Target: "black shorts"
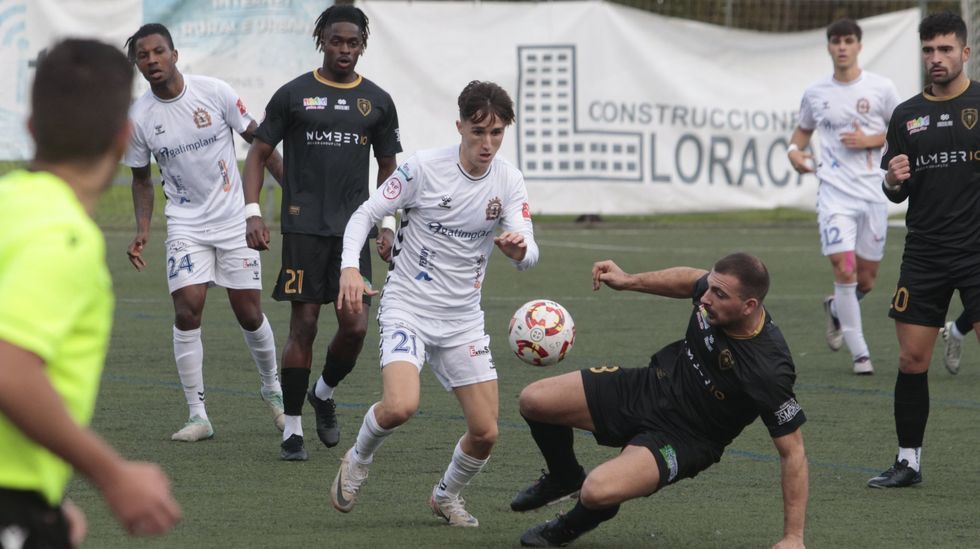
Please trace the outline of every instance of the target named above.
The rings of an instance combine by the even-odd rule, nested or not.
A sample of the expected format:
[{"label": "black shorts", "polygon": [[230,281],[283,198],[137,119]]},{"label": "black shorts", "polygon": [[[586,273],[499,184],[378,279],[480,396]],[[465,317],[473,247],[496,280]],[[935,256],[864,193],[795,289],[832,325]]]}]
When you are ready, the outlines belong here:
[{"label": "black shorts", "polygon": [[674,483],[683,478],[691,478],[720,460],[725,447],[695,437],[667,421],[668,413],[657,400],[656,391],[652,389],[654,370],[650,368],[635,368],[602,367],[581,370],[587,403],[595,428],[595,438],[599,444],[614,447],[630,445],[645,447],[652,453],[657,463],[660,475],[659,488]]},{"label": "black shorts", "polygon": [[[13,527],[20,529],[26,536],[22,547],[28,549],[67,548],[71,547],[67,522],[60,507],[51,507],[38,492],[0,488],[0,532],[14,532],[7,529]],[[0,538],[0,547],[4,546],[4,540]]]},{"label": "black shorts", "polygon": [[958,289],[963,307],[971,319],[980,318],[980,262],[971,254],[967,261],[907,251],[903,256],[899,278],[889,311],[889,317],[904,323],[934,327],[943,327],[953,291]]},{"label": "black shorts", "polygon": [[[322,304],[335,302],[339,290],[339,280],[343,246],[343,237],[327,237],[312,235],[287,233],[283,234],[282,265],[272,297],[278,301],[291,301]],[[369,241],[366,241],[360,253],[360,273],[370,281],[372,274]],[[368,296],[364,296],[363,302],[369,306],[372,299]]]}]

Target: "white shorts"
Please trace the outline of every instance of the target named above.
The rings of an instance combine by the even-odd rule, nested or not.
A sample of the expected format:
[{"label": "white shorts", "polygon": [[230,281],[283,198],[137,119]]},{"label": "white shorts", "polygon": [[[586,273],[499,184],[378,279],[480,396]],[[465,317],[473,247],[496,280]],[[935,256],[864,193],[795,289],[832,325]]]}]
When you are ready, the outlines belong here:
[{"label": "white shorts", "polygon": [[165,244],[166,258],[165,266],[170,294],[186,286],[200,284],[216,285],[230,289],[250,289],[261,290],[261,266],[259,252],[248,247],[245,238],[245,233],[236,226],[236,230],[211,231],[204,229],[193,236],[179,236],[169,237]]},{"label": "white shorts", "polygon": [[406,311],[387,308],[379,313],[378,318],[380,329],[380,359],[381,367],[396,361],[403,361],[413,363],[420,372],[424,363],[428,363],[434,375],[447,391],[459,387],[497,379],[497,375],[490,349],[490,337],[485,333],[483,315],[467,320],[441,320],[425,318]]},{"label": "white shorts", "polygon": [[829,184],[821,183],[818,190],[817,210],[822,252],[823,256],[852,251],[859,257],[871,261],[880,261],[884,256],[888,217],[887,204],[858,199],[844,193]]}]

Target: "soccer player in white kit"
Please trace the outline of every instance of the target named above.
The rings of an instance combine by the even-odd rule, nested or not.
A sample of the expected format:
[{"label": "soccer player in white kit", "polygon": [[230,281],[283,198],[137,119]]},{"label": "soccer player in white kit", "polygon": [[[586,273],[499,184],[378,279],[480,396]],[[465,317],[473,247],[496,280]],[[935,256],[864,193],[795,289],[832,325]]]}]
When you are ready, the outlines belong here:
[{"label": "soccer player in white kit", "polygon": [[[274,335],[260,305],[261,273],[259,253],[246,245],[244,195],[235,155],[233,134],[237,132],[249,143],[257,125],[234,90],[222,80],[201,76],[184,75],[175,67],[178,55],[169,32],[163,24],[144,24],[127,42],[128,55],[150,85],[150,89],[133,103],[129,113],[134,129],[123,163],[132,168],[137,233],[127,251],[131,263],[139,271],[147,265],[141,254],[149,237],[154,194],[149,165],[151,155],[156,159],[163,177],[167,206],[166,272],[175,310],[173,345],[178,372],[189,410],[189,421],[172,436],[172,440],[190,442],[212,438],[214,430],[205,409],[201,320],[208,286],[215,284],[227,288],[229,299],[263,383],[259,394],[269,407],[278,429],[282,431],[284,418],[281,387],[278,378]],[[281,179],[281,157],[276,154],[266,165],[277,180]]]},{"label": "soccer player in white kit", "polygon": [[[477,527],[479,521],[466,511],[460,492],[487,462],[497,436],[498,398],[497,377],[480,304],[482,283],[494,244],[521,271],[536,265],[538,255],[523,176],[512,164],[495,157],[507,128],[514,120],[513,103],[505,91],[494,83],[473,81],[467,85],[458,98],[460,145],[418,152],[394,172],[372,197],[355,212],[346,227],[337,307],[361,308],[363,295],[376,293],[365,284],[357,268],[360,249],[372,225],[400,209],[403,213],[379,307],[380,345],[383,397],[367,411],[353,447],[347,451],[331,488],[332,505],[341,512],[350,512],[375,454],[387,436],[416,413],[419,404],[421,367],[427,362],[442,386],[456,394],[466,419],[467,429],[456,445],[449,466],[432,491],[429,504],[434,514],[454,526]],[[498,225],[504,230],[495,236]]]},{"label": "soccer player in white kit", "polygon": [[[819,180],[817,209],[822,253],[830,259],[834,274],[834,293],[823,300],[827,321],[827,343],[834,352],[846,342],[852,356],[852,372],[861,375],[874,374],[869,350],[863,334],[859,300],[872,290],[880,262],[884,255],[887,226],[887,201],[880,188],[884,173],[879,167],[887,127],[893,110],[900,101],[895,85],[886,78],[860,69],[857,58],[861,48],[862,30],[854,20],[841,19],[827,27],[828,51],[833,61],[834,73],[809,86],[802,99],[798,127],[794,130],[788,149],[788,158],[794,169],[801,174],[815,172]],[[815,169],[810,163],[812,155],[804,152],[815,130],[819,134],[821,158]]]}]

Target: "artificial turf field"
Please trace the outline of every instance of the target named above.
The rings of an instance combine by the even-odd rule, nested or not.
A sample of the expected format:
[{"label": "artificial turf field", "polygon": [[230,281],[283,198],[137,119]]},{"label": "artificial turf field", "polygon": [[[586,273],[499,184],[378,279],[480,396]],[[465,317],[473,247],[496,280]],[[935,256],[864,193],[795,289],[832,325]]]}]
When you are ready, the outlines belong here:
[{"label": "artificial turf field", "polygon": [[[258,377],[222,289],[211,289],[203,323],[208,411],[216,432],[213,440],[190,444],[171,442],[168,437],[186,421],[186,408],[172,359],[172,308],[163,273],[163,227],[156,224],[147,253],[149,269],[139,274],[129,266],[124,253],[133,231],[113,226],[107,229],[107,251],[117,297],[115,324],[93,427],[128,457],[159,462],[169,474],[185,517],[171,534],[156,540],[129,539],[112,519],[98,495],[84,480],[74,480],[68,494],[86,510],[91,524],[87,547],[292,547],[515,547],[523,530],[571,507],[570,503],[522,515],[509,511],[510,497],[539,476],[543,463],[516,408],[520,389],[537,378],[603,364],[644,367],[652,351],[683,336],[690,302],[608,290],[591,292],[590,267],[594,260],[612,258],[630,272],[685,265],[709,268],[716,258],[739,249],[761,256],[771,270],[772,286],[766,305],[792,348],[797,369],[797,396],[809,419],[803,430],[810,463],[810,491],[806,535],[808,547],[977,547],[980,541],[977,495],[980,490],[980,345],[967,341],[960,375],[950,376],[941,365],[942,342],[937,343],[930,376],[931,410],[923,454],[923,484],[891,492],[867,489],[864,482],[891,464],[896,447],[891,406],[898,352],[893,323],[886,315],[900,260],[904,229],[892,228],[877,287],[862,303],[865,330],[876,369],[874,377],[853,377],[847,352],[832,353],[826,347],[821,299],[832,290],[830,264],[820,256],[815,221],[728,217],[719,223],[704,215],[697,221],[606,222],[586,227],[563,221],[538,220],[535,227],[542,258],[536,269],[520,274],[496,251],[490,262],[482,300],[500,379],[500,437],[488,467],[464,492],[468,509],[481,521],[478,529],[454,529],[432,516],[426,502],[465,426],[455,399],[424,370],[420,413],[382,446],[353,513],[341,515],[330,506],[328,490],[343,453],[352,443],[366,408],[381,397],[374,315],[358,366],[336,392],[343,437],[338,448],[326,449],[317,441],[308,404],[304,418],[309,462],[279,462],[279,435],[258,395]],[[738,436],[717,465],[652,497],[625,503],[617,517],[576,542],[575,547],[765,547],[780,539],[783,519],[777,454],[760,421]],[[568,307],[577,325],[576,345],[564,362],[545,370],[524,365],[509,352],[505,331],[511,313],[525,301],[541,297],[551,298]],[[288,326],[288,306],[268,298],[279,266],[278,232],[265,255],[263,305],[275,331],[280,357]],[[613,456],[616,450],[597,446],[588,433],[578,433],[575,448],[587,468]],[[317,372],[336,324],[330,309],[323,310],[313,367]],[[375,263],[375,286],[383,281],[383,266]],[[950,315],[961,309],[955,297]]]}]

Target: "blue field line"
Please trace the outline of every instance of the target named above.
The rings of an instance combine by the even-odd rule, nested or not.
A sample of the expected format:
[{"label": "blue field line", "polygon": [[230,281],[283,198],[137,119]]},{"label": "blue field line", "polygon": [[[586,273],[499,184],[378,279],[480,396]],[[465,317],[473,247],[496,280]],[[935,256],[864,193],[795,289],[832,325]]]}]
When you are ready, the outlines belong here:
[{"label": "blue field line", "polygon": [[[894,392],[877,389],[865,389],[827,385],[799,383],[795,385],[795,389],[799,391],[822,391],[840,394],[847,394],[863,396],[870,396],[892,400],[894,397]],[[937,398],[931,395],[930,400],[930,405],[938,405],[950,407],[956,407],[976,409],[980,409],[980,401],[961,399],[949,399]]]},{"label": "blue field line", "polygon": [[[175,382],[156,380],[150,380],[133,376],[114,374],[105,374],[102,381],[153,387],[164,387],[181,391],[181,386],[179,382]],[[866,474],[878,474],[879,469],[849,465],[839,463],[817,462],[811,460],[808,465],[812,468]],[[741,458],[764,462],[778,462],[779,456],[771,455],[728,448],[725,452],[725,456]],[[258,397],[258,391],[252,391],[211,386],[207,388],[207,393],[253,398]],[[465,418],[458,414],[436,414],[420,410],[415,417],[419,419],[444,421],[446,420],[464,422]],[[526,423],[500,420],[497,425],[502,429],[525,431],[529,430]],[[372,404],[336,402],[337,408],[348,410],[367,410]],[[577,436],[594,440],[593,434],[587,431],[575,430]],[[857,392],[874,392],[887,393],[883,391],[861,390],[853,390]],[[964,401],[972,407],[975,403]],[[827,386],[831,389],[841,389],[831,386]],[[891,398],[891,392],[886,394]]]}]

